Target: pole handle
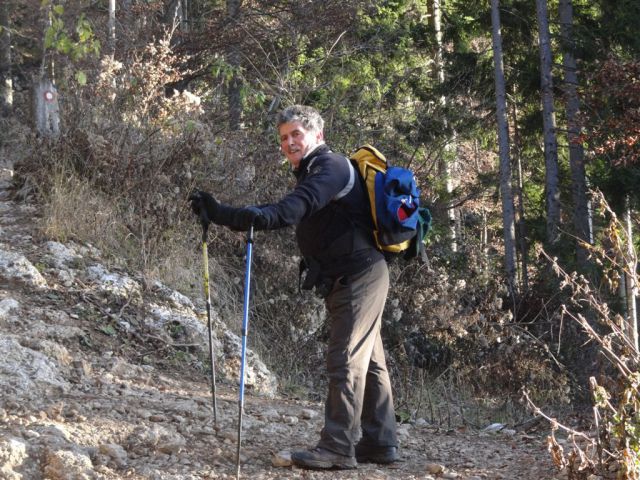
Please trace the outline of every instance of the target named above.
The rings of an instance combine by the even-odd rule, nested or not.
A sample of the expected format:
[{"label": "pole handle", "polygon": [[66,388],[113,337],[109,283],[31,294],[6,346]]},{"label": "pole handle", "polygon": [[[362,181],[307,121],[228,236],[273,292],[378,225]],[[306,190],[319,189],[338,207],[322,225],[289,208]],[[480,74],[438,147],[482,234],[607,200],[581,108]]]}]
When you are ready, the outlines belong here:
[{"label": "pole handle", "polygon": [[200,224],[201,222],[203,232],[202,233],[202,241],[206,243],[207,237],[207,235],[210,222],[206,211],[203,207],[200,211]]}]

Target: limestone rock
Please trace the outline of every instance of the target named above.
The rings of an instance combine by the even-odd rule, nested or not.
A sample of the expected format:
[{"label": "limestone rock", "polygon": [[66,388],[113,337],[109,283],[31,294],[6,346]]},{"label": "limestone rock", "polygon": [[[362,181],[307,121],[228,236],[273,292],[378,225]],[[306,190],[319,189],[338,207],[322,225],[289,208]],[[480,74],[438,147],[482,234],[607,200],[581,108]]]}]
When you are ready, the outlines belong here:
[{"label": "limestone rock", "polygon": [[127,465],[128,455],[125,449],[121,446],[117,444],[111,443],[100,445],[99,450],[100,453],[106,456],[114,462],[119,468],[123,468]]},{"label": "limestone rock", "polygon": [[277,453],[272,456],[271,461],[272,466],[277,467],[288,467],[292,465],[291,452],[285,450]]},{"label": "limestone rock", "polygon": [[19,439],[10,437],[0,439],[0,478],[8,480],[18,480],[22,479],[22,475],[14,471],[15,468],[21,466],[28,456],[26,443]]},{"label": "limestone rock", "polygon": [[172,428],[166,427],[157,423],[153,423],[150,427],[138,427],[129,437],[127,441],[131,449],[138,452],[143,452],[146,450],[158,451],[169,454],[180,452],[186,444],[184,437],[178,433]]},{"label": "limestone rock", "polygon": [[6,298],[0,301],[0,320],[7,318],[10,314],[19,310],[20,309],[20,305],[15,299],[11,298]]},{"label": "limestone rock", "polygon": [[[278,381],[276,377],[270,372],[266,366],[253,351],[249,350],[246,353],[245,385],[255,393],[269,397],[273,397],[277,390]],[[234,378],[239,382],[239,377],[241,353],[241,342],[239,337],[230,331],[225,331],[223,340],[225,356],[222,367],[226,375],[230,378]]]},{"label": "limestone rock", "polygon": [[44,354],[23,346],[12,336],[0,337],[0,349],[3,353],[0,357],[0,390],[13,391],[18,393],[37,392],[39,387],[46,386],[67,389],[68,385],[55,364]]},{"label": "limestone rock", "polygon": [[318,417],[319,413],[315,410],[307,409],[303,409],[300,414],[301,418],[306,419],[313,419],[317,417]]},{"label": "limestone rock", "polygon": [[140,297],[142,289],[140,283],[125,275],[108,271],[104,266],[97,264],[87,268],[86,272],[90,280],[94,282],[98,290],[111,295],[117,298],[127,299],[131,296]]},{"label": "limestone rock", "polygon": [[437,475],[441,474],[445,471],[445,467],[443,465],[435,463],[430,463],[426,465],[425,470],[430,474]]},{"label": "limestone rock", "polygon": [[46,280],[29,260],[22,254],[2,249],[0,249],[0,283],[10,283],[14,282],[38,289],[42,289],[46,288],[47,284]]},{"label": "limestone rock", "polygon": [[49,480],[90,480],[96,477],[93,472],[93,464],[88,454],[80,449],[61,449],[57,450],[47,449],[45,456],[44,476]]},{"label": "limestone rock", "polygon": [[44,248],[48,253],[45,257],[45,261],[54,268],[61,270],[68,269],[78,262],[82,261],[82,256],[78,254],[72,246],[65,245],[54,241],[49,241],[44,244]]}]

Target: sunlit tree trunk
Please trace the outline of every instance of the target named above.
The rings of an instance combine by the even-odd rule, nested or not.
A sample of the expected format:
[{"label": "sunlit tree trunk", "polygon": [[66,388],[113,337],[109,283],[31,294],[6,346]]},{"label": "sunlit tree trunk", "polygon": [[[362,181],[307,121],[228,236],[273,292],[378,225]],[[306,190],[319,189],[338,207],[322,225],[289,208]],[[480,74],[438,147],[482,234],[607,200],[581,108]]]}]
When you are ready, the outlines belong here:
[{"label": "sunlit tree trunk", "polygon": [[559,238],[560,208],[559,174],[556,129],[553,90],[552,69],[552,57],[548,19],[547,0],[536,0],[537,13],[539,32],[539,44],[542,102],[544,140],[546,204],[546,236],[549,246],[555,246]]},{"label": "sunlit tree trunk", "polygon": [[51,80],[45,77],[41,79],[35,87],[34,96],[35,97],[36,127],[38,133],[44,137],[51,138],[59,137],[60,132],[60,123],[58,97],[57,89]]},{"label": "sunlit tree trunk", "polygon": [[637,311],[637,305],[636,300],[638,295],[637,258],[633,243],[633,234],[631,208],[628,194],[626,200],[624,220],[626,233],[626,246],[627,250],[624,280],[625,286],[625,295],[627,315],[626,316],[626,331],[627,337],[638,352],[638,334]]},{"label": "sunlit tree trunk", "polygon": [[528,256],[527,231],[525,222],[524,201],[522,166],[522,159],[520,142],[518,124],[518,112],[516,102],[514,97],[513,104],[513,125],[515,149],[517,182],[517,214],[518,243],[520,255],[521,272],[520,279],[524,291],[528,290]]},{"label": "sunlit tree trunk", "polygon": [[516,258],[514,215],[514,206],[512,188],[512,179],[509,148],[509,136],[507,118],[506,98],[500,22],[499,0],[491,0],[493,53],[495,74],[496,108],[500,164],[500,188],[502,203],[504,244],[505,252],[505,268],[508,284],[512,294],[515,294]]},{"label": "sunlit tree trunk", "polygon": [[[33,88],[33,98],[35,127],[37,132],[43,137],[52,138],[58,137],[60,133],[60,121],[58,91],[55,85],[54,78],[55,66],[51,56],[49,56],[43,40],[43,49],[40,76]],[[45,31],[52,26],[51,11],[52,7],[50,3],[42,9],[45,16],[44,27]]]},{"label": "sunlit tree trunk", "polygon": [[[242,127],[242,113],[243,109],[242,102],[242,81],[240,73],[240,53],[236,45],[232,45],[231,50],[228,55],[228,62],[233,71],[233,74],[228,87],[228,113],[229,129],[236,130]],[[231,28],[234,28],[239,19],[241,11],[242,0],[227,0],[227,14]]]},{"label": "sunlit tree trunk", "polygon": [[12,72],[11,65],[12,61],[11,54],[11,38],[9,20],[9,8],[5,0],[0,3],[0,114],[5,117],[11,113],[13,106],[13,93]]},{"label": "sunlit tree trunk", "polygon": [[579,267],[584,270],[588,265],[588,249],[583,245],[592,243],[592,238],[589,203],[587,192],[584,156],[583,146],[579,138],[579,127],[577,118],[580,107],[580,102],[577,92],[578,81],[576,61],[574,55],[574,47],[572,27],[573,23],[573,15],[572,0],[559,0],[559,11],[563,53],[564,83],[569,149],[569,157],[572,183],[573,209],[573,220],[575,232],[577,239],[576,254]]},{"label": "sunlit tree trunk", "polygon": [[174,28],[179,28],[182,32],[186,32],[189,30],[188,9],[188,5],[187,0],[171,0],[167,7],[165,17],[165,22],[169,24]]},{"label": "sunlit tree trunk", "polygon": [[[438,83],[444,83],[445,77],[443,58],[442,27],[441,22],[442,15],[441,6],[444,0],[432,0],[432,15],[437,47],[435,59],[435,65]],[[445,181],[446,190],[450,197],[454,189],[454,185],[452,172],[455,168],[455,159],[456,143],[454,134],[452,140],[446,142],[444,154],[440,166],[441,174]],[[456,209],[450,208],[447,213],[449,223],[448,228],[449,246],[453,252],[458,251],[459,224],[456,220]],[[446,104],[446,99],[443,95],[439,100],[444,107]]]},{"label": "sunlit tree trunk", "polygon": [[115,24],[116,18],[116,0],[109,0],[109,8],[108,31],[108,40],[109,54],[113,56],[115,52],[116,42]]}]

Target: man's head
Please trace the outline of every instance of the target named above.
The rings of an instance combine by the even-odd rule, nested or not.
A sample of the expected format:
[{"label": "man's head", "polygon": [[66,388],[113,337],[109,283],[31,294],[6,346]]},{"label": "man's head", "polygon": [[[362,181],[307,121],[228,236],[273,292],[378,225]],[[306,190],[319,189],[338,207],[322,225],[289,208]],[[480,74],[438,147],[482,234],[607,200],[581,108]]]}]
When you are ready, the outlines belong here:
[{"label": "man's head", "polygon": [[303,157],[324,142],[323,132],[324,122],[318,111],[311,107],[300,105],[294,105],[285,109],[278,114],[276,121],[280,142],[281,149],[294,169],[298,168],[300,162]]}]

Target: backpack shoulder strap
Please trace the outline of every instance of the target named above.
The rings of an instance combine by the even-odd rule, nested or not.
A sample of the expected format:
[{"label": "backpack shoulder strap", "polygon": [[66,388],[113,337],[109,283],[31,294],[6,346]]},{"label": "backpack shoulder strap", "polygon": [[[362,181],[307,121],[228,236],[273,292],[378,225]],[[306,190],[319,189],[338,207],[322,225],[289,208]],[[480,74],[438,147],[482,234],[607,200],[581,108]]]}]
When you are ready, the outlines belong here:
[{"label": "backpack shoulder strap", "polygon": [[386,157],[374,147],[370,145],[364,145],[354,152],[351,158],[357,165],[363,178],[367,178],[367,169],[371,168],[376,171],[385,172],[389,166]]},{"label": "backpack shoulder strap", "polygon": [[343,189],[334,196],[333,200],[335,201],[345,197],[352,189],[354,185],[355,181],[355,171],[351,161],[345,157],[342,158],[347,162],[349,169],[349,179],[347,183]]}]

